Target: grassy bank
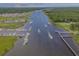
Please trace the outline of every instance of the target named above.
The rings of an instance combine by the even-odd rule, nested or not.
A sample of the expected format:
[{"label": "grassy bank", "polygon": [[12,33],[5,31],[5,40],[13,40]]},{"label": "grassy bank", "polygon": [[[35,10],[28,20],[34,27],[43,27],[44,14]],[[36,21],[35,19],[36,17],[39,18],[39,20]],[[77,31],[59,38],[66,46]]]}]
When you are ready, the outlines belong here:
[{"label": "grassy bank", "polygon": [[79,31],[77,30],[71,30],[71,24],[69,23],[56,23],[55,25],[59,28],[61,28],[65,30],[71,32],[69,33],[73,33],[71,34],[72,36],[75,40],[78,45],[79,45]]},{"label": "grassy bank", "polygon": [[46,16],[47,14],[50,19],[51,23],[53,23],[59,28],[61,28],[72,33],[73,33],[72,36],[78,45],[79,43],[79,9],[54,9],[50,10],[45,10]]},{"label": "grassy bank", "polygon": [[0,36],[0,55],[3,55],[10,50],[13,46],[15,41],[16,41],[17,37],[11,36]]},{"label": "grassy bank", "polygon": [[70,30],[70,24],[68,23],[62,23],[64,22],[60,23],[62,22],[58,22],[54,24],[59,28],[61,28],[68,31]]}]

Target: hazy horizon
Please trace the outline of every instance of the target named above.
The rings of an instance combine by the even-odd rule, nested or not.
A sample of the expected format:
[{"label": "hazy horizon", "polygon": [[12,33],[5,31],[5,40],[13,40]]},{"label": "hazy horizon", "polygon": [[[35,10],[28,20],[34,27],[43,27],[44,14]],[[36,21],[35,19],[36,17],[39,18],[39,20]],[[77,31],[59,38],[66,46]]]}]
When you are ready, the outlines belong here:
[{"label": "hazy horizon", "polygon": [[79,3],[0,3],[0,7],[79,7]]}]

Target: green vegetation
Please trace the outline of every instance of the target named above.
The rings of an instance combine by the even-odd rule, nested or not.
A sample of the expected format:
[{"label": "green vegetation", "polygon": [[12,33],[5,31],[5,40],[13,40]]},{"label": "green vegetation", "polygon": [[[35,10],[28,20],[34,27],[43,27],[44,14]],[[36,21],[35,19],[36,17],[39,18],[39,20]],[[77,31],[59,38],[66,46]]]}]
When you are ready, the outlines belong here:
[{"label": "green vegetation", "polygon": [[[20,17],[19,14],[16,16],[10,16],[6,17],[4,16],[0,16],[0,28],[12,28],[13,29],[21,27],[28,21],[30,20],[28,20],[30,15],[31,15],[32,12],[26,12],[28,13],[24,12],[26,13],[20,13]],[[19,22],[8,23],[5,21],[16,21],[17,20]],[[21,21],[24,20],[24,22]],[[21,16],[21,14],[22,14],[22,15]],[[23,14],[24,14],[24,15],[23,16]]]},{"label": "green vegetation", "polygon": [[[12,28],[13,29],[21,27],[27,22],[30,15],[31,15],[32,11],[36,10],[36,8],[0,8],[0,28]],[[16,21],[24,20],[26,22],[17,22],[13,23],[15,22],[11,23],[5,23],[8,21],[10,21],[8,20],[13,21],[18,20]],[[6,15],[5,16],[5,14],[6,14]],[[10,14],[11,14],[11,15],[10,16]],[[12,14],[13,14],[13,15],[12,16]]]},{"label": "green vegetation", "polygon": [[[5,28],[6,29],[6,28],[9,29],[10,28],[10,29],[14,29],[21,27],[28,21],[29,17],[31,14],[33,10],[35,10],[35,9],[27,9],[27,8],[0,8],[0,28]],[[17,37],[16,36],[0,36],[0,55],[5,55],[5,53],[7,53],[8,51],[13,48],[14,44],[17,39]],[[7,21],[13,21],[13,22],[7,22]],[[16,14],[17,13],[17,15],[12,15],[12,14]],[[15,22],[16,19],[18,22]],[[5,14],[8,16],[5,16]],[[24,21],[21,21],[21,20],[24,20]],[[11,14],[11,15],[10,15]]]},{"label": "green vegetation", "polygon": [[51,22],[55,24],[58,28],[61,28],[72,33],[73,33],[72,36],[75,40],[77,43],[78,45],[79,43],[79,8],[70,8],[72,9],[68,8],[60,8],[62,9],[57,9],[45,10],[45,12],[48,16],[49,17]]},{"label": "green vegetation", "polygon": [[4,23],[0,23],[0,28],[2,28],[9,29],[7,28],[11,29],[15,29],[20,27],[24,25],[24,23],[19,23],[21,22],[17,23],[8,23],[10,24]]},{"label": "green vegetation", "polygon": [[[28,20],[30,15],[31,15],[32,12],[26,12],[28,13],[24,13],[24,15],[18,16],[18,15],[14,17],[10,17],[0,16],[0,28],[9,28],[14,29],[24,26],[25,23],[29,21],[30,20]],[[17,20],[19,22],[8,23],[5,21],[16,21]],[[23,22],[21,21],[24,20]]]},{"label": "green vegetation", "polygon": [[17,37],[11,36],[0,36],[0,55],[3,55],[7,52],[14,46],[14,42],[16,41]]},{"label": "green vegetation", "polygon": [[[26,17],[27,18],[22,18],[18,19],[20,18],[14,18],[16,17],[12,18],[10,17],[7,19],[11,21],[12,20],[13,21],[14,20],[18,20],[18,22],[9,23],[6,23],[7,20],[3,19],[3,21],[1,18],[0,21],[2,20],[2,23],[0,23],[0,28],[12,28],[13,29],[18,28],[22,26],[27,22],[28,18]],[[19,22],[21,20],[20,19],[25,21],[23,22]],[[5,18],[5,17],[4,16],[4,18]]]},{"label": "green vegetation", "polygon": [[[70,30],[70,24],[68,23],[58,22],[60,23],[55,23],[55,24],[58,28],[62,28],[68,31]],[[63,24],[63,25],[62,26],[62,24]]]},{"label": "green vegetation", "polygon": [[11,20],[17,20],[22,19],[28,16],[29,15],[24,15],[26,16],[17,16],[13,17],[9,16],[11,17],[0,16],[0,21],[4,21]]},{"label": "green vegetation", "polygon": [[78,18],[79,20],[79,10],[72,10],[68,9],[70,10],[66,9],[68,10],[63,9],[57,10],[59,9],[55,9],[53,10],[46,11],[46,13],[49,17],[50,15],[50,19],[53,19],[54,22],[72,22],[70,21],[75,22],[79,22]]},{"label": "green vegetation", "polygon": [[0,13],[22,13],[32,11],[36,10],[36,8],[0,8]]}]

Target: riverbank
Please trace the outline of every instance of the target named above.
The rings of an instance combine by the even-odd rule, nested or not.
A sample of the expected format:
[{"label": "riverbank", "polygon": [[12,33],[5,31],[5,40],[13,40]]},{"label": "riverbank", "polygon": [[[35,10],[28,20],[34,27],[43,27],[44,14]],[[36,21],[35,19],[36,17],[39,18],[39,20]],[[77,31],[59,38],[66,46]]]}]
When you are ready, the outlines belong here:
[{"label": "riverbank", "polygon": [[71,34],[75,42],[79,45],[79,23],[78,16],[79,18],[78,14],[79,15],[78,11],[79,13],[79,9],[67,9],[63,8],[65,9],[56,9],[46,10],[44,11],[47,16],[48,16],[50,20],[49,19],[50,22],[55,24],[56,27],[64,30],[70,32],[68,33],[73,33]]}]

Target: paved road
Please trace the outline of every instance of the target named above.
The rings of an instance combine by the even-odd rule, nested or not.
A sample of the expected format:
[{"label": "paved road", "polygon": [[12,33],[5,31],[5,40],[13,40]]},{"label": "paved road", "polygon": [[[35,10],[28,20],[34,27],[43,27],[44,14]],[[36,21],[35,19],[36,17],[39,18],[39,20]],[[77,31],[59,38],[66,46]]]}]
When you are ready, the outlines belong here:
[{"label": "paved road", "polygon": [[27,32],[25,40],[24,38],[18,40],[15,45],[13,49],[9,51],[6,55],[16,55],[14,56],[19,55],[17,56],[21,55],[21,56],[23,55],[26,56],[24,55],[29,56],[47,56],[45,55],[49,56],[53,56],[51,55],[56,56],[65,56],[63,55],[68,56],[72,56],[73,55],[71,51],[69,49],[65,44],[57,33],[55,33],[56,28],[48,22],[48,17],[41,11],[36,11],[31,15],[30,19],[30,23],[23,28],[27,29],[28,27],[28,32]]}]

